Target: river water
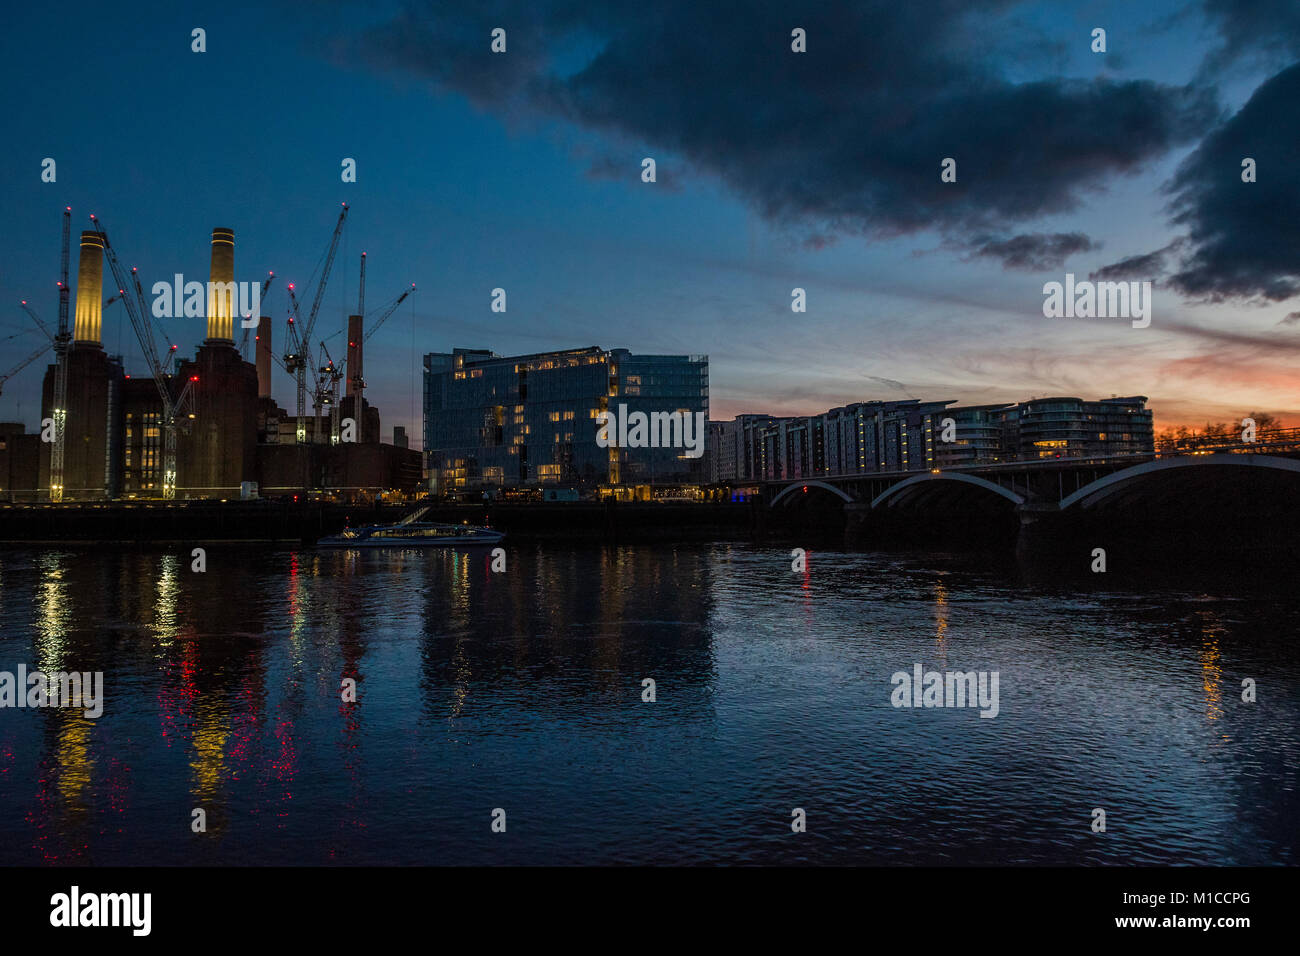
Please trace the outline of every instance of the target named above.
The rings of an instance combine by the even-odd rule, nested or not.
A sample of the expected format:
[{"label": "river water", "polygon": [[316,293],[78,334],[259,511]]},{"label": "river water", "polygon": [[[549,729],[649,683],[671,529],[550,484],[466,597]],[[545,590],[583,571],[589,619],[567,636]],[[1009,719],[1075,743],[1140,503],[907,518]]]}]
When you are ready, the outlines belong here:
[{"label": "river water", "polygon": [[[193,571],[190,552],[91,550],[0,551],[0,670],[103,672],[103,716],[50,707],[0,708],[0,864],[1300,864],[1300,630],[1296,589],[1220,578],[1122,581],[1103,575],[1051,576],[1006,556],[812,551],[797,572],[788,549],[733,543],[677,547],[509,547],[505,572],[493,572],[487,551],[366,553],[209,547],[204,572]],[[983,718],[978,707],[896,707],[894,674],[922,671],[998,673],[997,716]],[[346,678],[356,680],[356,703],[340,699]],[[1244,679],[1254,680],[1256,700],[1242,701]],[[795,808],[803,811],[806,831],[792,831]],[[1105,832],[1094,832],[1095,809],[1105,810]]]}]

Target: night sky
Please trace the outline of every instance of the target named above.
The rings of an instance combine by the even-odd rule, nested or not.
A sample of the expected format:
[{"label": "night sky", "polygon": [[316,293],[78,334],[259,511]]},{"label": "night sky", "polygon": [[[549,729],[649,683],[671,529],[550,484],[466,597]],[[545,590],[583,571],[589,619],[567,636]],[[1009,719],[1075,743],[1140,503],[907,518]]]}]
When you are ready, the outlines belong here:
[{"label": "night sky", "polygon": [[[352,210],[316,330],[340,359],[345,315],[356,308],[358,254],[368,252],[368,312],[414,281],[420,289],[367,345],[366,376],[388,435],[400,423],[419,441],[420,355],[463,345],[510,353],[589,346],[710,355],[712,415],[813,413],[850,401],[915,397],[976,403],[1052,395],[1149,395],[1160,427],[1271,412],[1300,425],[1300,5],[1292,0],[1155,0],[1151,3],[851,2],[708,4],[693,0],[481,0],[471,3],[153,4],[33,4],[6,10],[0,295],[0,375],[41,342],[17,303],[25,297],[54,324],[61,209],[73,206],[73,244],[92,212],[101,216],[124,264],[139,266],[147,287],[176,273],[206,281],[211,227],[234,228],[236,280],[279,276],[268,305],[281,351],[286,281],[307,284],[344,200]],[[1065,275],[1156,281],[1151,327],[1135,330],[1126,319],[1045,319],[1042,286]],[[5,383],[0,418],[36,426],[42,361]],[[146,373],[121,304],[105,313],[105,346]],[[165,319],[173,341],[190,355],[204,335],[203,319]],[[292,406],[291,378],[277,369],[276,400]],[[957,159],[958,182],[940,183],[942,158]],[[807,289],[808,313],[790,312],[793,287]],[[492,28],[507,30],[507,53],[489,52]],[[1258,182],[1241,183],[1241,158],[1257,160]],[[342,158],[357,159],[357,183],[340,182]],[[808,53],[790,52],[792,28],[806,29]],[[508,312],[490,311],[492,288],[507,289]],[[655,157],[659,181],[641,182],[641,159]],[[191,53],[192,28],[206,29],[207,53]],[[57,160],[57,183],[41,182],[42,158]],[[1107,30],[1107,53],[1091,52],[1093,27]]]}]

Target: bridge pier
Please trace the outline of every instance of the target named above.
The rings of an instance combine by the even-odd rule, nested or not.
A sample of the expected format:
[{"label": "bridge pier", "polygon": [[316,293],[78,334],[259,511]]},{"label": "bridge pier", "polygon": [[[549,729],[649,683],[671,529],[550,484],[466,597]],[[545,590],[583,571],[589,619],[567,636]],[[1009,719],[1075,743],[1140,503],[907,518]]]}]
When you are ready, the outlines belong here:
[{"label": "bridge pier", "polygon": [[853,502],[844,505],[845,529],[845,543],[850,545],[862,542],[868,537],[868,530],[872,510],[870,504],[866,502]]},{"label": "bridge pier", "polygon": [[1265,454],[1217,454],[1173,457],[1130,456],[1102,461],[1033,461],[975,468],[804,480],[783,484],[769,502],[776,526],[800,534],[842,535],[847,546],[875,548],[924,542],[941,547],[1011,547],[1050,564],[1054,554],[1074,565],[1100,547],[1107,551],[1108,565],[1137,567],[1189,557],[1193,552],[1236,559],[1255,554],[1266,560],[1300,562],[1300,461]]},{"label": "bridge pier", "polygon": [[1036,537],[1059,534],[1069,522],[1068,517],[1061,511],[1056,501],[1028,501],[1020,505],[1016,509],[1020,530],[1020,537],[1031,535]]}]

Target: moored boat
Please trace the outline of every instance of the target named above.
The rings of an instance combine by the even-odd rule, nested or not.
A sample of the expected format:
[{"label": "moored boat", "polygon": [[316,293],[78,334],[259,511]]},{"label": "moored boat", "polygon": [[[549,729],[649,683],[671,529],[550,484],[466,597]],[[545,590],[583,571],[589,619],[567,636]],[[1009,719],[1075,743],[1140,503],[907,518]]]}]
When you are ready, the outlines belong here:
[{"label": "moored boat", "polygon": [[377,525],[346,529],[338,534],[325,537],[318,541],[318,546],[348,548],[397,547],[452,547],[495,544],[504,539],[504,533],[483,527],[418,521],[429,509],[425,506],[394,525]]}]

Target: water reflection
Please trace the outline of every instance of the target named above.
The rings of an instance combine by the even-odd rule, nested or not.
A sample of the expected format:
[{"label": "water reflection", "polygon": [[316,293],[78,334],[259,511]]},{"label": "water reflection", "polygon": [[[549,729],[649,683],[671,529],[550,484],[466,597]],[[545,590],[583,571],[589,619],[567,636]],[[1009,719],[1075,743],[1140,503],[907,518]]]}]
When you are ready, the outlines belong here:
[{"label": "water reflection", "polygon": [[1205,709],[1207,720],[1218,720],[1223,713],[1221,686],[1223,682],[1223,672],[1219,645],[1220,637],[1227,630],[1218,615],[1212,612],[1200,612],[1198,616],[1202,638],[1200,661],[1205,701]]},{"label": "water reflection", "polygon": [[[97,721],[60,709],[0,710],[0,861],[61,863],[483,863],[504,859],[484,824],[485,807],[510,806],[513,862],[765,862],[1295,863],[1296,767],[1300,760],[1300,659],[1294,598],[1226,589],[1052,578],[1037,570],[941,555],[880,555],[819,551],[802,574],[791,574],[789,551],[732,545],[688,548],[510,548],[506,572],[493,573],[488,550],[366,553],[208,548],[206,572],[192,572],[188,552],[0,552],[0,665],[105,672],[105,715]],[[995,721],[953,711],[901,712],[889,706],[889,674],[919,661],[945,669],[1001,671],[1003,712]],[[1125,832],[1091,841],[1074,821],[1102,792],[1126,808]],[[822,823],[798,846],[786,840],[789,806],[814,805]],[[1235,688],[1243,675],[1269,681],[1268,707],[1243,704]],[[205,809],[207,833],[191,833],[192,809]],[[642,700],[645,678],[656,682],[656,702]]]}]

